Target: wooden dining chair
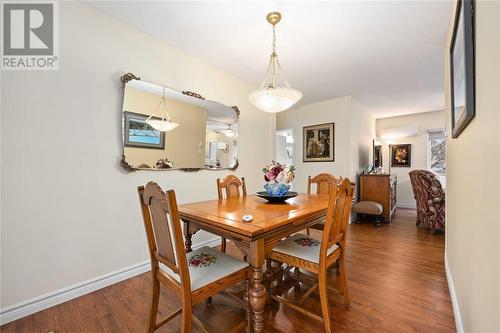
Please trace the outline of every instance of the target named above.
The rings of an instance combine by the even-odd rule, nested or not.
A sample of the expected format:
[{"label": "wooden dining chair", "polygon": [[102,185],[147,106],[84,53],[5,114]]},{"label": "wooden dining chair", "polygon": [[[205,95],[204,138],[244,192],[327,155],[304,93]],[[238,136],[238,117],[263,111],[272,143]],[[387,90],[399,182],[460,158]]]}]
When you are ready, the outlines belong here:
[{"label": "wooden dining chair", "polygon": [[[205,246],[187,254],[183,245],[181,225],[174,191],[170,190],[165,193],[155,182],[149,182],[145,187],[139,186],[138,191],[148,244],[151,263],[152,285],[152,299],[149,318],[148,332],[152,333],[182,312],[181,332],[186,333],[191,332],[191,317],[206,331],[208,331],[204,325],[192,312],[192,306],[241,281],[245,281],[245,291],[244,295],[247,318],[246,324],[250,325],[249,283],[247,277],[247,263]],[[160,291],[160,284],[168,288],[181,300],[182,306],[167,317],[157,322],[157,316]]]},{"label": "wooden dining chair", "polygon": [[[220,200],[224,199],[224,191],[225,193],[225,198],[237,197],[242,196],[247,196],[245,179],[242,176],[241,180],[237,177],[233,175],[229,175],[222,180],[219,177],[217,180],[217,187],[218,199]],[[221,252],[225,253],[226,249],[226,239],[222,237],[221,246]]]},{"label": "wooden dining chair", "polygon": [[[308,179],[307,192],[308,194],[312,193],[312,188],[315,184],[315,192],[313,193],[320,194],[329,194],[331,189],[332,185],[337,185],[341,182],[342,178],[341,177],[326,173],[321,173],[313,177],[309,176]],[[307,235],[310,235],[310,229],[321,230],[321,232],[324,228],[324,219],[320,219],[317,223],[310,227],[306,229]]]},{"label": "wooden dining chair", "polygon": [[[328,268],[338,261],[340,269],[340,278],[342,283],[345,306],[349,306],[350,300],[345,263],[345,258],[347,229],[352,203],[353,189],[349,180],[345,178],[337,185],[331,185],[329,201],[325,222],[325,226],[321,241],[316,240],[308,236],[300,233],[279,242],[267,256],[271,259],[276,260],[301,269],[307,270],[318,275],[318,281],[295,302],[280,296],[272,294],[272,290],[268,290],[269,297],[310,317],[323,322],[326,333],[333,333],[333,325],[328,298]],[[318,287],[322,313],[322,317],[299,306],[306,298],[314,292]]]}]

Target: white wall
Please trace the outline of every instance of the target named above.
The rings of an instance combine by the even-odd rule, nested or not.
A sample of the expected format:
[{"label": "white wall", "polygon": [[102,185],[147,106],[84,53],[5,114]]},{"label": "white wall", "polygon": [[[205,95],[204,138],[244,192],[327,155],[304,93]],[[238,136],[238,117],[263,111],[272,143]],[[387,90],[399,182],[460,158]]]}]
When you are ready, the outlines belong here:
[{"label": "white wall", "polygon": [[373,163],[373,140],[375,137],[375,118],[366,111],[361,109],[357,100],[353,98],[351,105],[351,159],[352,163],[351,168],[351,175],[353,175],[351,179],[357,183],[357,189],[356,193],[359,194],[359,180],[357,176],[360,174],[361,170],[366,169],[369,164]]},{"label": "white wall", "polygon": [[288,159],[286,155],[286,145],[287,147],[286,141],[286,137],[281,135],[276,135],[276,161],[282,164],[288,164]]},{"label": "white wall", "polygon": [[[457,322],[458,332],[483,333],[500,332],[500,241],[500,220],[498,210],[500,206],[500,92],[500,1],[475,1],[475,69],[476,115],[457,139],[448,138],[447,158],[446,227],[446,256],[448,267],[448,279]],[[450,113],[449,44],[451,37],[451,22],[448,40],[444,53],[445,60],[446,106],[447,127],[451,135]]]},{"label": "white wall", "polygon": [[[350,119],[349,114],[351,107],[351,97],[347,96],[304,106],[278,113],[276,119],[276,130],[292,129],[294,140],[293,148],[294,152],[293,164],[296,169],[295,173],[294,190],[304,193],[307,189],[307,176],[314,175],[323,172],[327,172],[342,176],[346,176],[350,177],[351,173],[350,146]],[[303,127],[331,122],[335,122],[335,133],[334,146],[335,162],[303,162]]]},{"label": "white wall", "polygon": [[[366,167],[363,162],[369,163],[371,151],[365,148],[371,144],[374,131],[374,120],[369,114],[352,107],[352,98],[348,96],[307,105],[279,113],[276,118],[276,130],[292,129],[294,140],[293,148],[294,152],[293,163],[296,169],[296,179],[294,183],[294,189],[298,191],[307,191],[307,176],[324,172],[332,173],[336,175],[347,177],[354,181],[360,169]],[[335,141],[334,145],[335,157],[335,162],[303,162],[303,127],[312,125],[335,122]]]},{"label": "white wall", "polygon": [[[438,111],[427,112],[387,118],[376,119],[376,128],[377,138],[380,138],[380,131],[383,129],[403,127],[418,127],[419,131],[418,136],[406,137],[390,141],[385,141],[382,139],[376,139],[382,143],[383,166],[384,172],[390,172],[398,176],[397,195],[397,205],[401,207],[411,207],[416,208],[416,204],[413,193],[409,177],[409,172],[413,170],[422,169],[428,169],[428,137],[427,130],[430,129],[440,128],[444,129],[445,125],[445,114],[443,110]],[[390,167],[390,153],[389,144],[411,144],[411,167]]]},{"label": "white wall", "polygon": [[[1,304],[3,309],[38,296],[147,260],[147,245],[138,203],[136,187],[150,180],[157,181],[164,188],[174,188],[180,203],[216,198],[215,178],[225,176],[228,171],[185,173],[178,171],[125,173],[119,165],[121,154],[120,126],[122,91],[119,80],[122,71],[129,71],[147,80],[164,84],[177,89],[194,91],[225,104],[239,106],[241,113],[239,132],[239,154],[240,166],[236,173],[246,178],[250,193],[262,187],[261,168],[274,156],[275,124],[274,116],[261,112],[250,105],[246,96],[254,87],[220,70],[77,2],[60,2],[60,69],[56,71],[11,71],[2,73],[1,165],[2,169]],[[193,241],[198,243],[214,237],[199,232]]]}]

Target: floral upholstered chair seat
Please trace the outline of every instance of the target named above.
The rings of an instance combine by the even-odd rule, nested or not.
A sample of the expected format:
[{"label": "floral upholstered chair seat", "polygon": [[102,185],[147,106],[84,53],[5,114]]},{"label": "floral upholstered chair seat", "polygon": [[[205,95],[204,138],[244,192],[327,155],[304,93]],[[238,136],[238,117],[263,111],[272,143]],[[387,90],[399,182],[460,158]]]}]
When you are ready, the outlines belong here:
[{"label": "floral upholstered chair seat", "polygon": [[[309,236],[300,233],[279,242],[277,246],[273,248],[273,251],[279,252],[315,263],[319,263],[319,256],[320,252],[321,242]],[[337,245],[333,245],[328,251],[328,255],[332,253],[339,248]]]},{"label": "floral upholstered chair seat", "polygon": [[[248,266],[248,263],[239,260],[209,247],[206,246],[193,251],[187,254],[187,259],[190,277],[191,286],[191,290],[194,291],[219,279],[223,278]],[[160,263],[160,269],[176,280],[180,281],[179,275],[175,273],[168,267]]]}]

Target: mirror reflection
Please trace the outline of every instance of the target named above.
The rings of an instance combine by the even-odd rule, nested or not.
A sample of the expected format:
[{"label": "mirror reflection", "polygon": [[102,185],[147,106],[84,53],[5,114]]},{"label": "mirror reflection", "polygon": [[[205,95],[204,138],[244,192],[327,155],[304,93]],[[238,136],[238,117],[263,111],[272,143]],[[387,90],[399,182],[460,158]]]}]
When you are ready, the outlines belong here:
[{"label": "mirror reflection", "polygon": [[214,170],[235,168],[237,164],[238,130],[238,114],[237,110],[217,102],[205,100],[199,95],[192,93],[182,93],[166,87],[145,81],[133,79],[127,82],[124,89],[122,132],[124,161],[128,169],[170,170],[175,169],[209,169]]}]

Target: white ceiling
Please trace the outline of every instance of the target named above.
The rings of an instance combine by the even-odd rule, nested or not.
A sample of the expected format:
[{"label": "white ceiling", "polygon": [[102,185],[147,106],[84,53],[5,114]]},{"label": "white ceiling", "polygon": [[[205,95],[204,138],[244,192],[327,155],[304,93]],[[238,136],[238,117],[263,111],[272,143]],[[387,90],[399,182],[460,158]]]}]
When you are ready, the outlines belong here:
[{"label": "white ceiling", "polygon": [[[140,80],[130,80],[126,86],[160,96],[162,96],[164,90],[166,99],[172,99],[181,102],[198,106],[202,108],[206,109],[206,118],[211,121],[223,124],[225,127],[228,124],[233,124],[237,123],[237,116],[234,110],[230,107],[215,101],[206,100],[202,100],[194,97],[188,96],[168,87],[165,87],[158,84]],[[158,101],[160,101],[159,97]]]},{"label": "white ceiling", "polygon": [[232,1],[100,1],[87,3],[110,15],[237,76],[257,86],[263,78],[271,49],[271,27],[265,20],[265,14],[276,9],[284,15],[277,27],[277,49],[284,72],[293,87],[302,91],[304,96],[299,105],[307,104],[342,96],[351,95],[358,100],[362,107],[378,117],[383,117],[441,109],[444,107],[444,48],[451,8],[450,1]]}]

